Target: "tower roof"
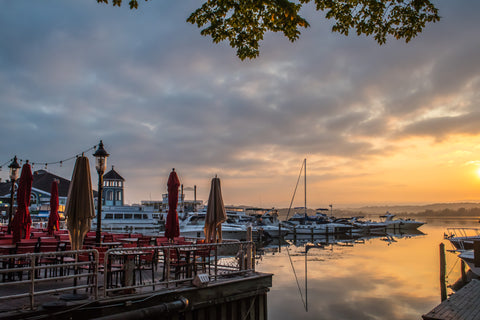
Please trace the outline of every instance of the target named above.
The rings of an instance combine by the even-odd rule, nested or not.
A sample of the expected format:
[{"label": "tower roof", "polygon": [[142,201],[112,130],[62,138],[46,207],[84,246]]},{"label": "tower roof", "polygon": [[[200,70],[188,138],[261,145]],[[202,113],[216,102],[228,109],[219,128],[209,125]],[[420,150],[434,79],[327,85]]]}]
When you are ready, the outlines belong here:
[{"label": "tower roof", "polygon": [[106,180],[118,180],[125,181],[125,179],[114,170],[114,166],[112,166],[112,169],[108,172],[105,175],[104,173],[103,179]]}]

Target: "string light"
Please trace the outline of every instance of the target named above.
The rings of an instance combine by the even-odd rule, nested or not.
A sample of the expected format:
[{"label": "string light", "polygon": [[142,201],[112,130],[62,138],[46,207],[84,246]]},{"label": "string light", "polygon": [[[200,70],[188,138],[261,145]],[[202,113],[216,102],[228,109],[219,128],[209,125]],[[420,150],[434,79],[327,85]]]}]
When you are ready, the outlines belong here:
[{"label": "string light", "polygon": [[[59,164],[61,168],[62,167],[64,162],[69,162],[67,161],[73,160],[77,158],[81,155],[83,156],[84,154],[93,150],[96,150],[97,146],[96,144],[95,146],[94,146],[75,155],[71,157],[62,160],[49,162],[38,162],[40,161],[31,162],[32,170],[36,162],[37,163],[44,164],[45,168],[46,171],[48,166],[49,165]],[[0,165],[0,170],[1,172],[3,166],[5,166],[10,163],[14,159],[12,158]],[[17,158],[20,164],[21,167],[23,162],[24,160],[28,165],[29,161],[30,160],[28,160]]]}]

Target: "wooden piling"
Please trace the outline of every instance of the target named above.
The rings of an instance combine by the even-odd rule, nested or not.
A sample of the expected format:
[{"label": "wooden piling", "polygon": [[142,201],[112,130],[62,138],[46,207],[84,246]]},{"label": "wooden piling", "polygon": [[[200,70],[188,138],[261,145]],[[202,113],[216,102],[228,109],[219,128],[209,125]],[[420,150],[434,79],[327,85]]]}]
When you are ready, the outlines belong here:
[{"label": "wooden piling", "polygon": [[461,259],[460,258],[461,262],[461,275],[462,283],[467,283],[466,270],[466,266],[465,262]]},{"label": "wooden piling", "polygon": [[446,268],[445,249],[445,245],[442,243],[440,243],[440,279],[441,297],[441,301],[445,301],[447,299],[446,280]]},{"label": "wooden piling", "polygon": [[476,267],[480,267],[480,241],[476,240],[478,241],[473,241],[474,259],[474,266]]}]

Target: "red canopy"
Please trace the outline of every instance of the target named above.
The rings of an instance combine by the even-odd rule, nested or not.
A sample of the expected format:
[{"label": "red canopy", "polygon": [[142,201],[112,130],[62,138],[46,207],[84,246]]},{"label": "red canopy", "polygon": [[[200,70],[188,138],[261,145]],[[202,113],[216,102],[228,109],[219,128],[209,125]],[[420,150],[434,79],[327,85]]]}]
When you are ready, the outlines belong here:
[{"label": "red canopy", "polygon": [[178,177],[174,168],[169,177],[167,185],[168,187],[168,196],[169,210],[167,216],[165,230],[165,237],[172,239],[179,236],[180,232],[179,231],[179,225],[177,212],[178,196],[178,191],[180,184]]},{"label": "red canopy", "polygon": [[58,209],[59,205],[58,188],[58,183],[56,180],[52,181],[51,189],[50,204],[50,213],[48,223],[47,230],[50,235],[53,235],[54,230],[59,230],[59,218]]},{"label": "red canopy", "polygon": [[31,189],[32,187],[33,178],[30,165],[27,163],[23,165],[21,175],[19,181],[19,185],[17,191],[17,209],[12,221],[13,243],[19,242],[21,238],[22,239],[30,239],[30,231],[31,219],[29,210]]}]

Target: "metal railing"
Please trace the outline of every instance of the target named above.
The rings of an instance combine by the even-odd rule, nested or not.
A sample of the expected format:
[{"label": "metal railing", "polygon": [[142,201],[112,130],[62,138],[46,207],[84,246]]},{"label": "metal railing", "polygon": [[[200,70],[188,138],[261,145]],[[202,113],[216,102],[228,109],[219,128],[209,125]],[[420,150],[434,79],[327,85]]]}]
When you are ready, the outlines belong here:
[{"label": "metal railing", "polygon": [[[131,294],[137,289],[143,292],[151,292],[161,288],[182,284],[191,285],[197,276],[202,275],[202,279],[210,282],[219,281],[226,277],[230,277],[255,271],[255,242],[239,242],[235,241],[220,244],[170,245],[124,248],[113,248],[99,254],[96,249],[22,254],[0,255],[0,303],[13,299],[29,299],[28,306],[33,310],[37,302],[36,296],[69,292],[83,289],[90,292],[95,300],[100,296],[107,297],[110,293],[121,294]],[[173,259],[176,254],[178,260]]]},{"label": "metal railing", "polygon": [[[241,242],[237,241],[217,244],[175,245],[169,245],[127,248],[112,248],[105,252],[105,260],[106,266],[104,276],[104,296],[120,292],[130,293],[139,288],[145,291],[149,290],[154,291],[159,287],[167,287],[184,283],[192,283],[198,274],[202,274],[207,277],[209,281],[216,281],[222,278],[255,271],[255,246],[254,242]],[[119,271],[115,266],[122,265],[120,284],[112,282],[114,276],[118,276]],[[151,277],[143,277],[141,281],[137,281],[137,277],[146,270],[150,270]]]},{"label": "metal railing", "polygon": [[[3,268],[0,271],[2,282],[0,282],[0,289],[3,293],[0,297],[0,301],[21,298],[29,298],[29,306],[33,309],[35,305],[35,297],[40,295],[55,294],[63,292],[71,291],[75,292],[79,289],[90,289],[95,299],[98,299],[98,250],[82,250],[72,251],[0,255],[0,262]],[[90,258],[84,261],[78,259],[82,255],[86,255]],[[83,281],[78,285],[78,280],[83,278],[92,279],[92,281]],[[78,272],[84,267],[88,267],[88,272]],[[25,272],[28,280],[22,280]],[[66,274],[71,271],[75,274]]]}]

